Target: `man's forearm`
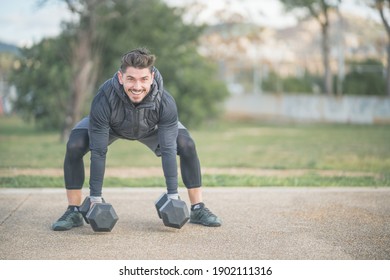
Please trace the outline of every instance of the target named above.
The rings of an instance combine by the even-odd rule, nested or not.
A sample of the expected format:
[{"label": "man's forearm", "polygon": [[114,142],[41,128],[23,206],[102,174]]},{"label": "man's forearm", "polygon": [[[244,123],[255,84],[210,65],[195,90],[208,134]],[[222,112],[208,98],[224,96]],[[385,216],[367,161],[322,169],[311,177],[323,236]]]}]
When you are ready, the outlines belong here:
[{"label": "man's forearm", "polygon": [[176,154],[169,154],[167,155],[163,155],[162,158],[162,166],[165,178],[168,193],[177,193],[178,185],[177,163],[176,158]]}]

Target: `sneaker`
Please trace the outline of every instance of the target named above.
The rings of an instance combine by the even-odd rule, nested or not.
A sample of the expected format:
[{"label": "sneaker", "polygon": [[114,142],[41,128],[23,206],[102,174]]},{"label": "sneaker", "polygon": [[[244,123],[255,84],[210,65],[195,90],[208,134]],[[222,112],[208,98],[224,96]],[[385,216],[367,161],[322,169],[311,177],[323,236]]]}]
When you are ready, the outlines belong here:
[{"label": "sneaker", "polygon": [[190,218],[190,222],[196,224],[201,224],[205,226],[213,227],[217,227],[221,226],[222,223],[220,219],[207,208],[205,207],[203,203],[201,203],[199,208],[192,210],[191,211]]},{"label": "sneaker", "polygon": [[52,229],[55,231],[63,231],[68,230],[74,227],[78,227],[83,225],[83,218],[81,213],[70,208],[68,208],[64,214],[52,225]]}]

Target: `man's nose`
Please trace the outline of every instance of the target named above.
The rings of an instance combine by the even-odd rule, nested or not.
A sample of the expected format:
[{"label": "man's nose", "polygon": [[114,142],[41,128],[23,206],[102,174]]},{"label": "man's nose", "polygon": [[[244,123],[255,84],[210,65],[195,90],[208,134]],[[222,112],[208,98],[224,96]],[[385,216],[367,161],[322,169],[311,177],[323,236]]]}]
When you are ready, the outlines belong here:
[{"label": "man's nose", "polygon": [[135,81],[134,86],[132,86],[136,89],[141,89],[141,82],[139,81]]}]

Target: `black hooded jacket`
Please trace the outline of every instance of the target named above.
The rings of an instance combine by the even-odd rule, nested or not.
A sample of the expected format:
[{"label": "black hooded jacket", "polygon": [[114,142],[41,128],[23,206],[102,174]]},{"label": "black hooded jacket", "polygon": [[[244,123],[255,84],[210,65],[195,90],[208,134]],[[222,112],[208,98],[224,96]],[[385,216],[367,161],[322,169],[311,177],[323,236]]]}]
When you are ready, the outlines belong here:
[{"label": "black hooded jacket", "polygon": [[169,93],[164,90],[162,77],[156,68],[154,68],[154,80],[149,93],[139,104],[133,104],[124,91],[123,87],[119,82],[117,74],[103,84],[99,89],[92,103],[90,111],[89,133],[91,156],[90,181],[90,196],[101,196],[105,167],[107,148],[109,144],[109,135],[130,140],[141,140],[155,133],[158,135],[159,149],[159,154],[162,158],[162,166],[168,190],[177,190],[178,181],[177,176],[177,166],[176,157],[177,151],[176,140],[178,132],[178,116],[175,101]]}]

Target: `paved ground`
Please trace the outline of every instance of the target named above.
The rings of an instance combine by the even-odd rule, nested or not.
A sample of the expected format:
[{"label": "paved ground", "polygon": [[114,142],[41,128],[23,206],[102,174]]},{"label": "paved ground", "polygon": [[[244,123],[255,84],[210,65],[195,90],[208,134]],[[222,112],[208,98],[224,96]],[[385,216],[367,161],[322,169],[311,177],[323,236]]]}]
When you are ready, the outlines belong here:
[{"label": "paved ground", "polygon": [[[223,219],[224,225],[219,228],[209,228],[189,223],[179,230],[165,227],[157,216],[153,203],[164,189],[148,189],[105,189],[104,198],[113,204],[120,219],[111,233],[94,233],[88,225],[65,232],[54,232],[50,230],[51,223],[64,213],[66,202],[64,190],[52,189],[0,189],[0,260],[27,260],[110,259],[114,260],[125,259],[142,260],[175,259],[188,260],[239,259],[306,260],[311,259],[334,260],[377,259],[390,260],[390,188],[204,188],[205,201],[209,208]],[[181,197],[188,203],[185,190],[181,189]]]}]

